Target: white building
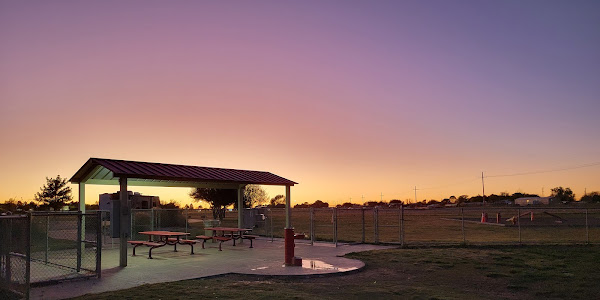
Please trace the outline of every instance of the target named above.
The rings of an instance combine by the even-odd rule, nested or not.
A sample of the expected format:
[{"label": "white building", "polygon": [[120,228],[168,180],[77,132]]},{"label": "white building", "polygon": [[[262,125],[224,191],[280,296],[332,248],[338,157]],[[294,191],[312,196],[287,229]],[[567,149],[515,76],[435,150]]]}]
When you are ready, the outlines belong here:
[{"label": "white building", "polygon": [[[138,192],[134,192],[128,191],[128,198],[131,203],[131,209],[143,209],[158,208],[160,204],[159,196],[148,196],[142,195]],[[112,200],[119,200],[119,193],[115,193],[109,194],[110,193],[99,194],[99,210],[111,210]]]}]

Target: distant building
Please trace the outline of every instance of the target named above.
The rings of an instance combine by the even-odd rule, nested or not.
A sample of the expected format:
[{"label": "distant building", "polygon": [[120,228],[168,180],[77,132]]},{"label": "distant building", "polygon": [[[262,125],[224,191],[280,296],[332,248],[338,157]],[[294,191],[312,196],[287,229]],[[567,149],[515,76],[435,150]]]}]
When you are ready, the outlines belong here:
[{"label": "distant building", "polygon": [[516,206],[517,205],[521,206],[534,205],[548,205],[552,203],[553,198],[549,197],[522,197],[514,200]]},{"label": "distant building", "polygon": [[[141,193],[128,191],[128,198],[131,204],[131,209],[143,209],[158,208],[160,205],[160,201],[158,196],[148,196],[139,194]],[[112,202],[114,200],[119,200],[119,193],[111,193],[113,194],[105,193],[99,195],[99,210],[111,210]]]}]

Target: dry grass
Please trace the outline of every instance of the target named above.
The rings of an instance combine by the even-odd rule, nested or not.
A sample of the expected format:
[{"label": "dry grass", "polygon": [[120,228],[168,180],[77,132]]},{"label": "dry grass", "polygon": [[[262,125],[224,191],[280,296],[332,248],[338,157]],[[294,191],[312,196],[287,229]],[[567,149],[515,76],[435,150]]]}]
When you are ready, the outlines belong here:
[{"label": "dry grass", "polygon": [[148,285],[120,291],[84,296],[79,299],[178,299],[199,298],[294,299],[389,299],[393,298],[416,299],[595,299],[600,292],[599,280],[600,246],[504,246],[500,247],[448,247],[382,250],[350,254],[349,257],[363,260],[367,265],[362,271],[348,275],[306,278],[287,278],[241,275],[228,275],[209,279],[189,280],[170,283]]}]

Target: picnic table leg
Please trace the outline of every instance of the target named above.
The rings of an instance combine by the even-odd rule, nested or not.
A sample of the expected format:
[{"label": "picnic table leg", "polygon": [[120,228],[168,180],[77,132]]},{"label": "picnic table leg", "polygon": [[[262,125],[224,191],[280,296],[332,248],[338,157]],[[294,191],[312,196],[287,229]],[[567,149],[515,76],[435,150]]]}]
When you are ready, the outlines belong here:
[{"label": "picnic table leg", "polygon": [[154,248],[155,247],[151,247],[149,251],[149,257],[147,258],[152,259],[153,259],[151,255],[151,253]]},{"label": "picnic table leg", "polygon": [[179,242],[179,235],[178,237],[177,235],[176,240],[174,244],[174,252],[178,252],[177,249],[177,245]]}]

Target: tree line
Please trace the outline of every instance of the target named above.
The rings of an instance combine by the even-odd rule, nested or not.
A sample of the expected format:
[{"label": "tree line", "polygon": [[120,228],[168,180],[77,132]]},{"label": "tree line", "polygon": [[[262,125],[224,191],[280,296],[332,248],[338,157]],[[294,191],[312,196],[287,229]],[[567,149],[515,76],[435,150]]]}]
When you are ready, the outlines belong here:
[{"label": "tree line", "polygon": [[[77,203],[72,201],[72,191],[68,184],[67,179],[57,175],[56,179],[46,177],[46,182],[34,196],[35,201],[25,202],[12,198],[0,205],[0,211],[35,210],[59,210],[68,205],[70,210],[77,210]],[[504,192],[497,195],[493,194],[484,196],[479,195],[475,196],[461,195],[457,197],[453,195],[442,200],[426,199],[413,204],[408,200],[404,201],[397,199],[387,201],[368,201],[361,204],[347,202],[336,206],[341,208],[364,207],[394,207],[404,204],[410,206],[441,205],[454,204],[458,206],[470,203],[480,203],[484,201],[491,204],[514,200],[523,197],[538,197],[538,195],[518,192],[511,194]],[[215,218],[223,218],[227,207],[237,208],[237,190],[228,189],[195,188],[189,194],[194,202],[206,202],[212,210]],[[247,185],[243,191],[243,203],[244,207],[266,206],[276,208],[281,208],[285,207],[286,200],[284,195],[277,195],[270,199],[264,189],[258,185]],[[575,201],[575,195],[569,187],[564,188],[561,186],[551,189],[551,196],[561,202],[568,203]],[[329,203],[321,200],[317,200],[312,203],[305,202],[294,206],[296,208],[325,208],[330,207]],[[600,192],[590,192],[581,197],[580,200],[589,203],[600,203]],[[167,203],[161,203],[161,208],[182,208],[178,202],[172,200]],[[98,209],[97,205],[85,205],[89,209]],[[183,208],[193,208],[193,204],[189,204]]]}]

